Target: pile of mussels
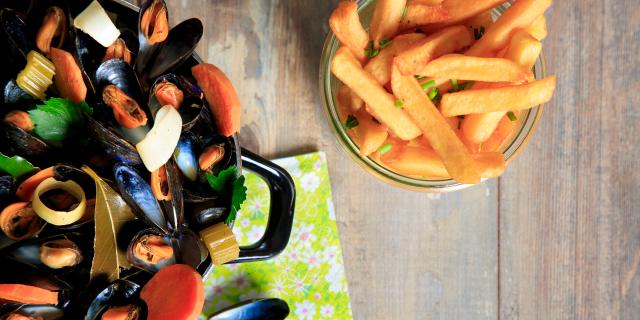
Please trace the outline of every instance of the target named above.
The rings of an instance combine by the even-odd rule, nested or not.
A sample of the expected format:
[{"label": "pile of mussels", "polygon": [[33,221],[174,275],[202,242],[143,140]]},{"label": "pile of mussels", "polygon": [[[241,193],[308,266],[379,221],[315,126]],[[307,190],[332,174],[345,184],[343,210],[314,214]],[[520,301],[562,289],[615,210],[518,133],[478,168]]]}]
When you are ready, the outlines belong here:
[{"label": "pile of mussels", "polygon": [[[10,0],[0,5],[0,81],[2,93],[0,106],[0,150],[4,156],[20,156],[42,170],[16,177],[0,172],[0,228],[0,283],[18,283],[46,289],[57,293],[57,305],[42,305],[23,302],[0,301],[0,319],[99,319],[110,306],[142,303],[135,298],[140,287],[133,282],[119,280],[114,282],[90,276],[94,255],[96,184],[87,167],[121,196],[137,217],[124,225],[118,233],[118,244],[126,250],[129,269],[120,270],[120,278],[147,279],[165,265],[177,263],[200,267],[209,255],[195,233],[225,219],[229,213],[230,197],[213,192],[201,173],[207,171],[215,174],[237,162],[236,145],[232,137],[217,134],[216,123],[201,89],[188,68],[197,63],[192,55],[203,33],[202,23],[197,19],[189,19],[170,28],[166,5],[163,0],[148,0],[138,14],[107,1],[101,2],[121,35],[110,47],[105,47],[73,25],[73,19],[89,5],[89,1],[45,0]],[[19,74],[30,63],[38,63],[39,56],[55,62],[55,84],[47,87],[45,97],[62,97],[75,102],[84,101],[93,109],[92,115],[84,114],[84,127],[77,128],[73,138],[57,143],[46,142],[36,135],[28,113],[44,101],[20,83]],[[182,130],[173,156],[159,170],[149,171],[135,146],[150,130],[156,112],[166,105],[172,105],[182,117]],[[35,212],[38,208],[64,214],[45,219]]]}]

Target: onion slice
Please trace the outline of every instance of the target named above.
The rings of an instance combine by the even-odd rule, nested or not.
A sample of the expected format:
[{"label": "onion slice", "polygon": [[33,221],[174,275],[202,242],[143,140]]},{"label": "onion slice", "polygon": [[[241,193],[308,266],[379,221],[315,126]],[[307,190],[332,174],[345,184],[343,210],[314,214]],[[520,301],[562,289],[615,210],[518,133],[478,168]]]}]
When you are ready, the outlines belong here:
[{"label": "onion slice", "polygon": [[170,105],[165,105],[156,114],[154,124],[152,128],[147,134],[143,140],[136,144],[136,148],[146,168],[151,172],[155,171],[167,162],[172,156],[179,140],[182,128],[182,120],[178,111]]},{"label": "onion slice", "polygon": [[[85,212],[86,206],[86,200],[85,193],[81,186],[75,182],[70,180],[66,181],[59,181],[52,177],[45,180],[39,184],[34,193],[32,200],[32,208],[39,217],[51,224],[59,226],[69,225],[76,222],[82,218]],[[79,200],[79,204],[69,211],[56,211],[46,206],[39,197],[46,192],[54,189],[60,189],[67,192]]]},{"label": "onion slice", "polygon": [[104,9],[97,0],[93,0],[91,4],[74,19],[74,26],[80,29],[89,35],[106,48],[113,44],[117,40],[120,35],[120,32],[113,23]]}]

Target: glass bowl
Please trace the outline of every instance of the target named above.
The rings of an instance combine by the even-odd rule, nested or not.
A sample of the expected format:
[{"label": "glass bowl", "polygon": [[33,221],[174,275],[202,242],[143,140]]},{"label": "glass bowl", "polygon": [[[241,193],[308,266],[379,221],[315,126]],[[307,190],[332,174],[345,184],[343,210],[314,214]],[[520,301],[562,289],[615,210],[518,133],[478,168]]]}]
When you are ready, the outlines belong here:
[{"label": "glass bowl", "polygon": [[[330,67],[334,55],[339,46],[339,41],[330,30],[324,44],[320,65],[320,91],[322,95],[325,114],[330,127],[342,148],[350,157],[354,161],[370,174],[379,179],[394,186],[416,191],[427,192],[449,192],[463,189],[473,185],[459,183],[452,179],[429,179],[403,175],[395,172],[374,161],[371,157],[360,156],[358,146],[352,141],[340,119],[337,107],[337,94],[342,83],[336,77],[331,74]],[[508,164],[520,154],[532,138],[542,114],[544,106],[540,105],[534,108],[520,112],[517,120],[516,129],[501,147],[503,153]],[[375,5],[376,0],[359,1],[359,13],[362,24],[368,29]],[[533,69],[534,74],[536,79],[541,79],[545,77],[545,65],[543,53],[541,54]],[[495,8],[492,12],[495,21],[509,5],[505,4]]]}]

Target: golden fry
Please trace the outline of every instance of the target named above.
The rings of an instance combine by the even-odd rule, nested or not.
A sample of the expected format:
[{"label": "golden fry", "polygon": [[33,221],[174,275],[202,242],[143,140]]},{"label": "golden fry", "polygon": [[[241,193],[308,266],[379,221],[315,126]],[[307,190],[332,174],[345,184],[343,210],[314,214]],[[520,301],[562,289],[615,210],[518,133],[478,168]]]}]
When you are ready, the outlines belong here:
[{"label": "golden fry", "polygon": [[448,79],[469,80],[491,82],[524,82],[527,78],[527,71],[511,60],[499,58],[484,58],[460,55],[461,54],[449,54],[433,60],[426,65],[423,70],[423,75],[435,78]]},{"label": "golden fry", "polygon": [[443,5],[437,5],[433,6],[420,4],[409,1],[404,18],[403,17],[400,23],[400,29],[405,30],[415,28],[422,25],[436,23],[446,21],[448,17],[447,11]]},{"label": "golden fry", "polygon": [[367,111],[385,126],[396,136],[404,140],[410,140],[416,138],[421,134],[420,130],[402,110],[395,107],[395,98],[390,94],[378,83],[374,77],[362,69],[361,65],[346,48],[339,48],[333,59],[331,66],[332,73],[346,85],[355,93],[364,100],[367,105]]},{"label": "golden fry", "polygon": [[426,39],[426,35],[419,33],[411,33],[400,35],[394,38],[390,46],[380,51],[379,55],[373,58],[365,65],[364,69],[376,78],[377,81],[382,85],[387,84],[391,78],[391,70],[394,57],[399,54],[407,50],[423,39]]},{"label": "golden fry", "polygon": [[504,58],[512,61],[527,69],[531,69],[537,60],[542,50],[542,43],[527,32],[523,30],[518,30],[513,35],[508,48],[504,56]]},{"label": "golden fry", "polygon": [[476,184],[480,182],[480,175],[477,167],[468,150],[458,137],[445,118],[440,114],[418,82],[412,75],[408,76],[403,76],[395,64],[392,71],[392,78],[391,82],[393,92],[403,103],[404,108],[421,130],[424,135],[441,159],[450,175],[456,180],[462,183]]},{"label": "golden fry", "polygon": [[528,109],[547,102],[552,98],[556,84],[556,76],[551,76],[544,79],[521,85],[510,86],[499,88],[495,88],[476,90],[468,90],[443,95],[440,107],[442,114],[448,117],[478,113]]},{"label": "golden fry", "polygon": [[443,55],[455,52],[472,44],[473,38],[470,31],[465,26],[454,26],[440,31],[419,42],[416,46],[398,55],[394,62],[397,66],[403,75],[422,75],[422,69],[428,62]]},{"label": "golden fry", "polygon": [[538,17],[544,14],[545,10],[551,6],[553,0],[518,0],[501,15],[496,22],[487,30],[482,38],[475,43],[466,53],[467,55],[478,56],[492,56],[499,50],[507,46],[511,35],[513,31],[519,28],[526,28]]},{"label": "golden fry", "polygon": [[447,17],[446,20],[439,23],[431,24],[421,27],[422,30],[426,32],[432,32],[441,28],[457,24],[488,11],[504,2],[504,0],[475,0],[471,1],[467,0],[444,0],[442,4],[447,13]]},{"label": "golden fry", "polygon": [[385,40],[390,40],[397,34],[399,27],[407,1],[408,0],[378,0],[375,9],[370,26],[370,37],[373,42],[375,48],[379,48],[380,41]]},{"label": "golden fry", "polygon": [[544,15],[541,15],[533,21],[525,30],[527,32],[535,38],[540,41],[541,41],[546,37],[548,33],[547,28],[546,19]]},{"label": "golden fry", "polygon": [[340,2],[329,18],[329,24],[331,29],[341,43],[350,49],[352,53],[360,62],[366,61],[365,50],[369,42],[369,37],[362,25],[360,21],[357,9],[358,9],[358,4],[354,1],[345,0]]},{"label": "golden fry", "polygon": [[430,6],[435,6],[440,4],[444,1],[442,0],[411,0],[411,3],[423,5]]}]

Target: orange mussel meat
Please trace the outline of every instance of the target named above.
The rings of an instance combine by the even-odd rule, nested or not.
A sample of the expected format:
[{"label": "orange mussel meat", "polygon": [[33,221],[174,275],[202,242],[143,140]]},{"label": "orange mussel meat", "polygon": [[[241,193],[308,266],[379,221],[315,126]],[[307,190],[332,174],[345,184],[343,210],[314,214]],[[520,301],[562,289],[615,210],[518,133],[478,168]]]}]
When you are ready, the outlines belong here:
[{"label": "orange mussel meat", "polygon": [[63,45],[67,31],[67,23],[64,11],[60,8],[55,6],[47,9],[43,22],[36,36],[36,45],[40,51],[48,55],[49,55],[52,44],[56,39],[58,41],[53,47],[59,48]]},{"label": "orange mussel meat", "polygon": [[124,92],[114,85],[107,85],[103,91],[103,101],[112,108],[113,114],[116,120],[122,127],[130,129],[136,128],[147,124],[147,116],[143,109],[138,104],[135,100],[125,94]]},{"label": "orange mussel meat", "polygon": [[105,61],[116,58],[124,61],[129,64],[131,63],[131,53],[126,44],[124,40],[119,37],[112,45],[108,47],[102,61]]},{"label": "orange mussel meat", "polygon": [[38,234],[42,229],[44,225],[44,221],[36,214],[28,202],[19,202],[7,206],[0,214],[0,228],[8,238],[18,241],[29,238]]},{"label": "orange mussel meat", "polygon": [[152,4],[145,11],[141,19],[141,30],[150,45],[162,42],[167,38],[169,31],[169,26],[167,13],[167,9],[161,0],[154,0]]},{"label": "orange mussel meat", "polygon": [[151,173],[151,185],[152,191],[156,199],[161,201],[164,200],[166,201],[171,200],[172,195],[170,190],[166,170],[166,166],[161,166],[160,168],[152,172]]},{"label": "orange mussel meat", "polygon": [[174,107],[175,109],[179,109],[184,99],[184,95],[182,91],[174,84],[165,80],[157,85],[155,88],[155,94],[156,98],[161,106],[170,105]]}]

